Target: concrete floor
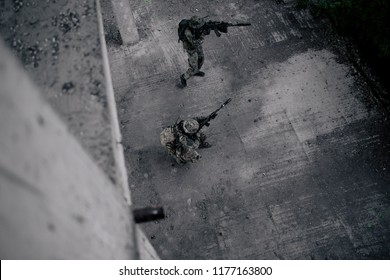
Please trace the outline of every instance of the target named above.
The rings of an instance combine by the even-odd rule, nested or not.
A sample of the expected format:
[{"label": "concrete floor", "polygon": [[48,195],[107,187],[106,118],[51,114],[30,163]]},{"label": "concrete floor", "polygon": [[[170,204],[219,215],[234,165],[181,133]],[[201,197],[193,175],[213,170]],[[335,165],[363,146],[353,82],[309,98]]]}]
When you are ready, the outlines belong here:
[{"label": "concrete floor", "polygon": [[[312,18],[309,13],[277,1],[146,1],[131,1],[142,41],[133,46],[120,46],[114,41],[109,41],[109,53],[114,86],[121,123],[133,203],[137,206],[164,205],[167,215],[165,220],[143,225],[144,229],[162,259],[390,259],[389,122],[387,114],[372,98],[369,90],[360,76],[344,57],[342,45],[333,41],[327,21]],[[178,116],[185,117],[209,114],[230,96],[234,99],[206,131],[213,148],[199,151],[204,158],[198,163],[178,167],[159,144],[159,134],[163,127],[174,123]],[[229,29],[229,34],[216,38],[213,34],[207,37],[204,47],[206,57],[204,78],[196,77],[188,81],[188,87],[184,89],[177,88],[178,76],[187,69],[186,56],[177,40],[177,25],[180,20],[194,14],[207,15],[216,20],[243,20],[252,22],[252,27]],[[105,5],[106,27],[110,17],[109,6]]]}]

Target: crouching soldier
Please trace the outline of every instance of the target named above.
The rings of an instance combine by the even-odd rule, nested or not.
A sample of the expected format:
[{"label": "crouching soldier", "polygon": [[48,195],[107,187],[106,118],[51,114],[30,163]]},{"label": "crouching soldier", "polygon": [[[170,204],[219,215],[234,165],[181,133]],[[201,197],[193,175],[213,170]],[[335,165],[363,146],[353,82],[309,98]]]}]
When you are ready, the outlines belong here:
[{"label": "crouching soldier", "polygon": [[206,136],[200,128],[200,123],[206,119],[202,117],[199,118],[190,119],[186,120],[182,120],[172,126],[166,128],[161,132],[160,137],[160,141],[162,146],[166,147],[168,153],[176,159],[177,163],[185,163],[190,162],[194,163],[199,161],[201,157],[196,150],[202,148],[208,148],[212,146],[206,141]]}]

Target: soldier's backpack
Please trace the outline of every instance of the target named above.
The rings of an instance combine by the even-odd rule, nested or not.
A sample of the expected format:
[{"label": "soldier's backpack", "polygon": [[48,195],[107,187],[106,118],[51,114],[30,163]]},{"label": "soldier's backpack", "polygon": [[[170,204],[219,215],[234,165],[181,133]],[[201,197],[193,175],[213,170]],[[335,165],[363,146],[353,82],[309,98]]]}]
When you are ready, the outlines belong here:
[{"label": "soldier's backpack", "polygon": [[178,35],[179,39],[178,42],[182,41],[183,43],[186,38],[185,35],[185,29],[189,26],[190,20],[184,19],[180,21],[178,28]]},{"label": "soldier's backpack", "polygon": [[166,127],[168,128],[164,128],[164,129],[160,134],[160,141],[162,145],[162,146],[166,146],[169,143],[171,143],[175,141],[175,136],[174,129],[171,127]]}]

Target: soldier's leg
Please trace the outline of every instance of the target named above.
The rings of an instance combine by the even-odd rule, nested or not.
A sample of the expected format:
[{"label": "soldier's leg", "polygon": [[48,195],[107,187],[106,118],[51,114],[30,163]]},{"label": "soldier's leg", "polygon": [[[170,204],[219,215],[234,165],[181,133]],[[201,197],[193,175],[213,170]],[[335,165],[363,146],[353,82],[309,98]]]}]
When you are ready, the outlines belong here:
[{"label": "soldier's leg", "polygon": [[204,61],[204,55],[202,46],[201,46],[197,48],[198,60],[198,72],[193,75],[204,77],[202,76],[205,76],[205,74],[202,70],[201,72],[200,70],[203,65]]},{"label": "soldier's leg", "polygon": [[182,87],[188,86],[187,85],[187,79],[188,79],[192,76],[198,72],[198,56],[196,50],[187,50],[188,56],[189,69],[185,73],[180,76],[180,79]]},{"label": "soldier's leg", "polygon": [[175,154],[174,156],[177,163],[179,164],[183,164],[187,162],[183,156],[183,155],[182,151],[183,152],[181,148],[177,148],[179,149],[176,149]]},{"label": "soldier's leg", "polygon": [[198,52],[197,54],[196,50],[187,50],[188,55],[188,59],[189,67],[185,74],[184,73],[184,77],[186,80],[188,79],[196,73],[198,72]]},{"label": "soldier's leg", "polygon": [[165,146],[167,150],[169,155],[174,156],[175,156],[176,152],[176,150],[173,144],[174,143],[169,142],[171,143],[167,143]]},{"label": "soldier's leg", "polygon": [[199,139],[201,144],[204,142],[205,142],[206,138],[207,138],[205,134],[201,129],[199,133],[200,133]]},{"label": "soldier's leg", "polygon": [[201,156],[194,150],[192,149],[186,152],[185,156],[187,160],[193,162],[191,163],[195,163],[198,162],[201,158]]},{"label": "soldier's leg", "polygon": [[184,163],[190,162],[194,163],[199,161],[201,157],[194,149],[189,149],[181,148],[181,149],[177,151],[177,162]]},{"label": "soldier's leg", "polygon": [[211,147],[211,143],[210,145],[207,141],[206,143],[206,138],[207,138],[203,131],[201,129],[199,139],[200,143],[199,148],[207,148]]},{"label": "soldier's leg", "polygon": [[175,159],[176,161],[179,165],[187,163],[187,161],[186,161],[179,156],[176,156]]},{"label": "soldier's leg", "polygon": [[199,71],[202,67],[204,63],[204,54],[202,46],[201,46],[197,49],[198,59],[198,69]]}]

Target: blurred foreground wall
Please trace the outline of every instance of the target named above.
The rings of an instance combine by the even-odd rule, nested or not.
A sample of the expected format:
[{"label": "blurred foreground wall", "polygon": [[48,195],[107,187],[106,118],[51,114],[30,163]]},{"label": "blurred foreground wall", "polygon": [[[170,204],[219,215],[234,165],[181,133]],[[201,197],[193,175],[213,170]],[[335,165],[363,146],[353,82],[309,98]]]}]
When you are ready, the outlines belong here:
[{"label": "blurred foreground wall", "polygon": [[98,1],[92,0],[80,1],[24,1],[22,6],[19,2],[5,0],[0,6],[0,218],[0,259],[154,259],[158,257],[141,230],[133,224],[127,184],[127,176],[123,161],[123,151],[121,147],[110,75],[105,49]]},{"label": "blurred foreground wall", "polygon": [[0,255],[2,259],[24,258],[29,259],[78,258],[134,258],[136,250],[132,237],[134,233],[130,212],[121,194],[114,187],[107,177],[70,133],[65,125],[41,97],[37,88],[28,78],[20,66],[1,43],[0,50],[0,184]]}]

